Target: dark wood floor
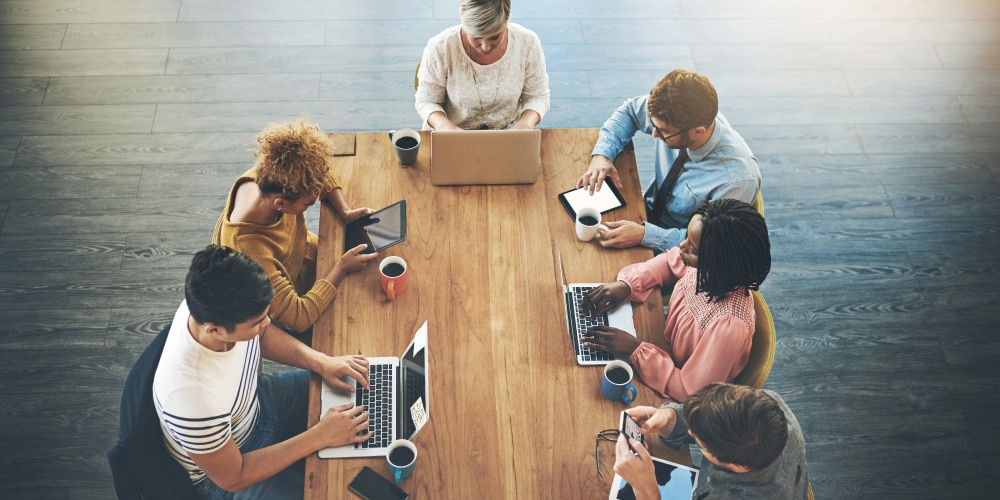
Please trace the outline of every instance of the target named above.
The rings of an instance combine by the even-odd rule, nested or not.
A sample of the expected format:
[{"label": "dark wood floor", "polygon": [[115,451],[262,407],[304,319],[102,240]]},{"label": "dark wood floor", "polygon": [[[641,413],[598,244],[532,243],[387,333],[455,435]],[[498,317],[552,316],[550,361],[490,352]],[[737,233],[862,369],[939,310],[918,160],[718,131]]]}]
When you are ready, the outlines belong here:
[{"label": "dark wood floor", "polygon": [[[1000,31],[1000,3],[993,0],[635,0],[514,0],[514,19],[541,35],[554,94],[544,127],[597,127],[625,97],[645,93],[668,70],[684,66],[707,74],[718,87],[723,111],[746,138],[761,161],[775,264],[763,290],[774,312],[779,342],[775,368],[767,385],[783,394],[804,426],[813,485],[818,498],[994,498],[1000,485],[1000,331]],[[412,105],[412,71],[427,38],[457,20],[457,0],[89,0],[0,0],[0,498],[110,498],[113,494],[105,452],[115,439],[120,388],[132,363],[153,333],[168,321],[182,294],[182,280],[191,254],[207,243],[231,180],[251,164],[252,135],[267,123],[308,114],[326,130],[386,130],[420,124]],[[644,180],[649,178],[650,141],[636,141]],[[364,193],[350,193],[355,203],[364,204]]]}]

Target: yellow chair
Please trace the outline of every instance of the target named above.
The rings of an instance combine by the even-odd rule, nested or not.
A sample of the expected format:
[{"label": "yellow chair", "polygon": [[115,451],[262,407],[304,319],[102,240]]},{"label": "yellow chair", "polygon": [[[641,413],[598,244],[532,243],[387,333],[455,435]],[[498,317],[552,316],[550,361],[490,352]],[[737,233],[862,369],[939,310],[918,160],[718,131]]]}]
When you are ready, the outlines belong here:
[{"label": "yellow chair", "polygon": [[760,389],[764,384],[772,368],[776,350],[776,336],[774,322],[768,306],[759,291],[751,291],[754,302],[754,306],[756,317],[751,349],[746,367],[734,380],[734,383]]},{"label": "yellow chair", "polygon": [[756,210],[764,217],[764,204],[761,190],[757,194],[751,203]]},{"label": "yellow chair", "polygon": [[420,62],[419,60],[415,70],[414,77],[414,89],[417,90],[419,85],[419,80],[418,75],[421,64],[421,60]]}]

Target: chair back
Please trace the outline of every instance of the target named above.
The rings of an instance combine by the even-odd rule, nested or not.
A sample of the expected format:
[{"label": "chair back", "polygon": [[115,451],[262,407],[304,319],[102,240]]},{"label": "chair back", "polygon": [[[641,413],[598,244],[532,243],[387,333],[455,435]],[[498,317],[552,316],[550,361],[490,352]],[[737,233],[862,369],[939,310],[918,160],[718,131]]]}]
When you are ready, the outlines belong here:
[{"label": "chair back", "polygon": [[751,203],[752,206],[764,217],[764,204],[762,194],[762,192],[758,190],[758,192]]},{"label": "chair back", "polygon": [[417,90],[419,86],[419,71],[421,64],[422,61],[418,61],[418,62],[415,69],[414,76],[414,89]]},{"label": "chair back", "polygon": [[760,389],[764,384],[768,377],[772,367],[776,350],[776,336],[773,318],[768,306],[759,291],[750,291],[754,301],[755,317],[755,326],[749,358],[747,364],[741,373],[734,379],[734,383]]},{"label": "chair back", "polygon": [[153,379],[162,353],[170,326],[168,325],[156,336],[139,357],[127,377],[121,398],[120,413],[119,440],[108,452],[108,458],[118,499],[155,499],[170,500],[196,498],[196,492],[186,471],[167,451],[153,399],[152,388]]}]

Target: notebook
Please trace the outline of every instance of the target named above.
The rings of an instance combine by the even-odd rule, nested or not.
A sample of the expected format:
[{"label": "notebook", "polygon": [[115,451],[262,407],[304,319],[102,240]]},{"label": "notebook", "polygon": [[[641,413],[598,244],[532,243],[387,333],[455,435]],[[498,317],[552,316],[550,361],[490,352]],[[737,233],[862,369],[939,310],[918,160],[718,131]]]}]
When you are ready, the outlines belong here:
[{"label": "notebook", "polygon": [[[653,463],[661,500],[691,500],[698,480],[699,470],[655,457],[651,457]],[[621,476],[615,474],[609,496],[609,500],[623,500],[636,498],[632,487]]]},{"label": "notebook", "polygon": [[537,179],[541,170],[540,153],[541,131],[537,129],[524,130],[484,130],[432,131],[430,136],[431,158],[430,178],[433,185],[482,185],[505,184],[533,184]]},{"label": "notebook", "polygon": [[599,283],[580,283],[568,284],[565,273],[563,262],[560,253],[559,258],[560,273],[563,287],[563,299],[567,314],[567,327],[578,365],[604,365],[611,361],[619,358],[610,353],[583,345],[582,337],[592,326],[605,325],[617,328],[636,336],[632,315],[632,307],[630,302],[626,301],[617,307],[597,317],[592,318],[580,312],[580,305],[583,299],[589,291],[601,284]]},{"label": "notebook", "polygon": [[393,440],[401,438],[412,439],[423,427],[429,418],[427,355],[427,323],[424,322],[400,357],[387,357],[369,358],[369,389],[365,390],[352,378],[344,377],[345,381],[356,386],[355,394],[335,389],[324,381],[321,396],[321,419],[330,407],[352,403],[365,406],[369,414],[371,437],[363,443],[324,448],[318,452],[319,458],[342,458],[386,455],[388,446]]}]

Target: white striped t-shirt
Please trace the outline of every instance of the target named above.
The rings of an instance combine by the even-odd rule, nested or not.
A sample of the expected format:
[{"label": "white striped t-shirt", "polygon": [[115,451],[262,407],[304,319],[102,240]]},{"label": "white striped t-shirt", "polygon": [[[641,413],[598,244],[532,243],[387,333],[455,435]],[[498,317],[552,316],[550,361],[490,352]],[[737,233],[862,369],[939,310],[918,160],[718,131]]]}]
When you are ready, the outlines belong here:
[{"label": "white striped t-shirt", "polygon": [[259,336],[250,341],[238,342],[228,352],[216,352],[198,343],[188,330],[189,310],[184,300],[175,314],[153,382],[153,395],[168,451],[188,472],[192,482],[198,482],[207,476],[189,457],[189,453],[202,454],[220,450],[231,435],[238,446],[243,446],[254,427],[258,414],[257,383],[260,360],[260,347]]}]

